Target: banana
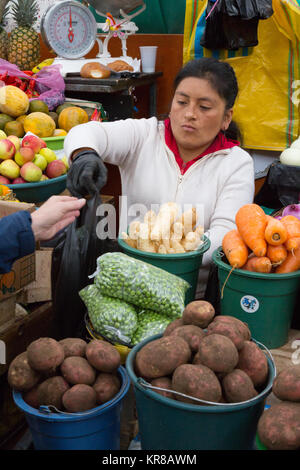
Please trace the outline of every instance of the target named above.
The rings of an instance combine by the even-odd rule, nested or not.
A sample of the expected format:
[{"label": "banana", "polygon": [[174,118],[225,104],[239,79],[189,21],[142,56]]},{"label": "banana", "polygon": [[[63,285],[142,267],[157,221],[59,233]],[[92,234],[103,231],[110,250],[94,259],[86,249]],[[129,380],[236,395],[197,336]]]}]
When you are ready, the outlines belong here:
[{"label": "banana", "polygon": [[52,65],[53,61],[54,63],[54,58],[49,58],[47,59],[46,59],[32,69],[32,72],[35,73],[39,72],[43,67]]}]

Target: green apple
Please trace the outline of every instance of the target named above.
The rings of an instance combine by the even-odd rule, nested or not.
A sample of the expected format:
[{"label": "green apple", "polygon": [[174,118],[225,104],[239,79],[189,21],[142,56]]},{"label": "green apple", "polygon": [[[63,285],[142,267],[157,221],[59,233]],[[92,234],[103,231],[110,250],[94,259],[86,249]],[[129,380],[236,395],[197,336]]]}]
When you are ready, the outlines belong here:
[{"label": "green apple", "polygon": [[61,160],[65,165],[68,172],[69,169],[69,165],[67,157],[64,155],[61,159]]},{"label": "green apple", "polygon": [[46,158],[48,164],[49,163],[57,159],[56,153],[51,149],[47,147],[45,148],[41,148],[39,152],[39,154]]},{"label": "green apple", "polygon": [[45,157],[39,153],[37,153],[36,155],[35,153],[35,158],[33,159],[33,163],[36,165],[43,171],[46,169],[48,163]]},{"label": "green apple", "polygon": [[6,133],[2,130],[0,130],[0,139],[4,139],[7,138],[7,137]]},{"label": "green apple", "polygon": [[20,176],[20,168],[15,161],[11,159],[8,159],[1,162],[0,167],[0,174],[10,179],[14,179]]},{"label": "green apple", "polygon": [[20,172],[21,176],[23,177],[25,181],[29,182],[33,182],[40,181],[40,179],[42,175],[42,170],[36,165],[31,161],[26,163],[21,167]]}]

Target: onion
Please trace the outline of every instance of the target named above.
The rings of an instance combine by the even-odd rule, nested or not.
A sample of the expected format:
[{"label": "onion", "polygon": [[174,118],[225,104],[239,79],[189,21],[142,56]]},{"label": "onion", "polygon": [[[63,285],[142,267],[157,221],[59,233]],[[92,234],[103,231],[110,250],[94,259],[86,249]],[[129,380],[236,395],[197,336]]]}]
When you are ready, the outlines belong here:
[{"label": "onion", "polygon": [[288,148],[282,152],[279,158],[281,163],[286,165],[295,166],[300,166],[300,148],[295,147],[293,148]]},{"label": "onion", "polygon": [[292,204],[287,206],[283,209],[282,216],[283,217],[288,215],[292,215],[296,217],[300,220],[300,204]]}]

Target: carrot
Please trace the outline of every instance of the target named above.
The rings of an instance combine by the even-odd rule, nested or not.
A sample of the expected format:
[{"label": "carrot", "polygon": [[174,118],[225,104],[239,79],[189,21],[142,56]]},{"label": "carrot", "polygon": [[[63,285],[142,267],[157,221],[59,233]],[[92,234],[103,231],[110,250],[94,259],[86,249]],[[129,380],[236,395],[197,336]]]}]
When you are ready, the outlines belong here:
[{"label": "carrot", "polygon": [[248,257],[248,249],[241,236],[237,230],[233,229],[225,234],[223,238],[222,245],[223,251],[230,265],[235,268],[239,268],[243,266],[246,262]]},{"label": "carrot", "polygon": [[288,236],[287,230],[283,224],[277,219],[273,217],[267,215],[267,225],[265,231],[264,237],[268,244],[276,246],[281,245],[287,240]]},{"label": "carrot", "polygon": [[276,268],[275,273],[284,274],[284,273],[288,273],[296,271],[300,269],[300,247],[298,247],[292,252],[288,252],[286,259]]},{"label": "carrot", "polygon": [[247,246],[251,249],[256,256],[265,256],[267,249],[267,243],[264,237],[265,231],[267,224],[267,219],[266,215],[263,210],[259,205],[255,204],[246,204],[239,209],[236,214],[235,220],[237,228]]},{"label": "carrot", "polygon": [[267,252],[267,256],[270,260],[273,266],[274,265],[278,265],[282,263],[286,258],[288,253],[286,248],[283,244],[276,246],[272,245],[268,245]]},{"label": "carrot", "polygon": [[269,258],[267,257],[262,257],[252,256],[254,257],[249,257],[246,263],[241,269],[254,272],[266,273],[270,273],[272,268],[272,264]]},{"label": "carrot", "polygon": [[289,251],[295,250],[299,245],[300,239],[300,220],[296,217],[292,215],[288,215],[281,218],[280,221],[285,227],[287,231],[287,239],[285,243],[285,248]]}]

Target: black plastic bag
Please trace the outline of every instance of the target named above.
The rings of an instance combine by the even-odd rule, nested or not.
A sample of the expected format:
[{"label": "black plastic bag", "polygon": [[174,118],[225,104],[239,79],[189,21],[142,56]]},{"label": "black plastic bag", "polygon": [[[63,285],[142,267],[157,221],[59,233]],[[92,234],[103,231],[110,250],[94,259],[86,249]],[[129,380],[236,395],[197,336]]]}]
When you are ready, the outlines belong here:
[{"label": "black plastic bag", "polygon": [[205,30],[200,42],[201,46],[210,49],[221,49],[236,50],[242,47],[253,47],[258,44],[257,33],[257,29],[259,20],[269,18],[273,13],[272,4],[272,0],[209,0],[207,5],[206,14],[207,15]]},{"label": "black plastic bag", "polygon": [[255,197],[254,202],[261,205],[278,210],[288,205],[298,203],[300,199],[300,167],[294,166],[284,165],[276,161],[270,166],[263,185]]},{"label": "black plastic bag", "polygon": [[85,331],[84,322],[84,317],[86,310],[85,306],[79,295],[79,291],[87,285],[94,281],[88,277],[96,271],[96,259],[102,254],[108,251],[119,251],[118,245],[116,241],[108,238],[102,239],[97,236],[96,228],[101,219],[96,213],[97,209],[102,202],[100,196],[96,194],[93,198],[89,199],[81,211],[80,216],[57,237],[56,245],[53,251],[51,276],[52,282],[53,326],[53,335],[57,340],[68,337],[79,337],[83,336]]}]

